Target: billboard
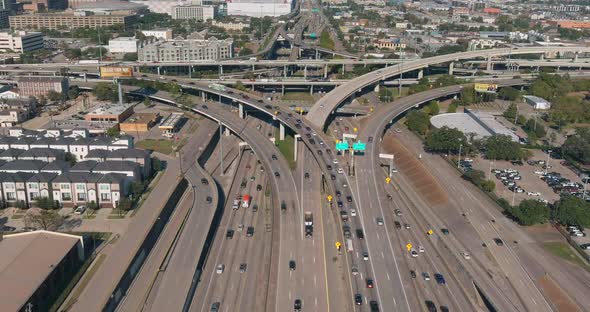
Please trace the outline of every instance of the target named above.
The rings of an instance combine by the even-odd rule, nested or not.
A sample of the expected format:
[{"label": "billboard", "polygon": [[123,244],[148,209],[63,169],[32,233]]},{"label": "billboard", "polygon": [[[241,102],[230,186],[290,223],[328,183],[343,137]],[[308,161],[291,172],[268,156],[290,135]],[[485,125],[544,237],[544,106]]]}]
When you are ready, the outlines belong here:
[{"label": "billboard", "polygon": [[129,77],[133,77],[133,68],[131,67],[108,66],[107,66],[103,67],[100,67],[100,77],[103,78],[116,78]]},{"label": "billboard", "polygon": [[496,93],[498,88],[497,84],[475,83],[474,88],[476,92],[491,93]]}]

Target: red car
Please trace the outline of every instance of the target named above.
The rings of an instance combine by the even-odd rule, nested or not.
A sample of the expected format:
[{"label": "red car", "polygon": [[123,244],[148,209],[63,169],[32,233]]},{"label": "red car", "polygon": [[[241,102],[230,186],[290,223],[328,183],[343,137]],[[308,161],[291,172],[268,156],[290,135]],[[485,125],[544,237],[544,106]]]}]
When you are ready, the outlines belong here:
[{"label": "red car", "polygon": [[373,279],[367,278],[366,281],[367,288],[373,288],[374,286],[374,284]]}]

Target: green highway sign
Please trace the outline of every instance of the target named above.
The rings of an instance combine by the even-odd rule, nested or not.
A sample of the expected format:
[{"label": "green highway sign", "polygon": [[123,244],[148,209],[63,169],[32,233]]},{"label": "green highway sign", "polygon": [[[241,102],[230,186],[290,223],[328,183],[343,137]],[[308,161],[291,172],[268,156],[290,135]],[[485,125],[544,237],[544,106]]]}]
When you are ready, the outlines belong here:
[{"label": "green highway sign", "polygon": [[336,144],[336,150],[341,151],[348,150],[349,146],[348,142],[344,141],[337,143]]},{"label": "green highway sign", "polygon": [[359,141],[359,142],[353,144],[353,150],[356,151],[365,151],[366,149],[366,143],[363,143]]}]

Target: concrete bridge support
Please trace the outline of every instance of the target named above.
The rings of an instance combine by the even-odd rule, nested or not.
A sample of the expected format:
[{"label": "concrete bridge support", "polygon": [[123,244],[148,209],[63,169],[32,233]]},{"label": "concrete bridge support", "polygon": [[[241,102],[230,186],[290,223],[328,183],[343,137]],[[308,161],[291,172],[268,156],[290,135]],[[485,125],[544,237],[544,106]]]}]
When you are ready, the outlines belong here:
[{"label": "concrete bridge support", "polygon": [[374,88],[374,92],[377,93],[380,91],[380,85],[381,84],[377,83]]},{"label": "concrete bridge support", "polygon": [[288,73],[287,70],[287,65],[284,65],[283,74],[283,75],[286,79]]},{"label": "concrete bridge support", "polygon": [[449,67],[449,75],[453,75],[454,69],[454,62],[450,62]]},{"label": "concrete bridge support", "polygon": [[577,62],[578,60],[578,54],[580,53],[576,52],[574,54],[573,62]]},{"label": "concrete bridge support", "polygon": [[307,79],[307,65],[305,65],[304,68],[304,79]]},{"label": "concrete bridge support", "polygon": [[157,68],[157,74],[160,75],[161,75],[161,68],[159,65]]},{"label": "concrete bridge support", "polygon": [[281,86],[281,93],[284,97],[285,93],[285,86],[283,83]]},{"label": "concrete bridge support", "polygon": [[297,161],[298,147],[298,143],[301,137],[299,134],[295,134],[294,139],[294,159],[295,163]]},{"label": "concrete bridge support", "polygon": [[281,140],[281,141],[285,139],[285,127],[282,122],[281,124],[279,121],[279,140]]},{"label": "concrete bridge support", "polygon": [[239,117],[242,119],[246,118],[245,117],[243,104],[241,103],[238,104],[238,109]]},{"label": "concrete bridge support", "polygon": [[540,60],[544,60],[545,59],[545,55],[543,52],[540,56]]},{"label": "concrete bridge support", "polygon": [[219,65],[219,76],[222,76],[223,74],[223,66],[221,65]]},{"label": "concrete bridge support", "polygon": [[83,76],[84,82],[87,82],[87,73],[85,72],[84,71]]},{"label": "concrete bridge support", "polygon": [[492,70],[493,66],[492,68],[491,57],[492,56],[488,56],[487,59],[486,70]]},{"label": "concrete bridge support", "polygon": [[310,95],[313,95],[314,90],[314,86],[312,85],[310,85]]},{"label": "concrete bridge support", "polygon": [[320,58],[319,55],[319,51],[317,48],[316,51],[315,58],[316,60]]},{"label": "concrete bridge support", "polygon": [[323,77],[326,78],[327,78],[328,69],[328,65],[326,65],[328,64],[324,65],[324,73]]},{"label": "concrete bridge support", "polygon": [[418,79],[422,79],[424,74],[424,70],[422,69],[421,68],[418,72],[417,80]]}]

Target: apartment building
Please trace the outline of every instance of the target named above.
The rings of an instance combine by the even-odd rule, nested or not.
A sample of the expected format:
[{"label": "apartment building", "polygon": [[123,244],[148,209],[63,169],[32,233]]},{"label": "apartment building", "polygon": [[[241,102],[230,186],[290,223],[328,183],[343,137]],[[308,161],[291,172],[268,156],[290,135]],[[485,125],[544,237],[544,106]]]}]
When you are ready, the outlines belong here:
[{"label": "apartment building", "polygon": [[157,39],[159,39],[168,40],[173,39],[173,33],[171,29],[154,29],[152,30],[142,30],[141,33],[147,37],[153,37]]},{"label": "apartment building", "polygon": [[78,28],[92,28],[116,25],[124,25],[125,28],[137,20],[137,15],[122,15],[117,14],[103,15],[93,15],[64,13],[45,13],[41,14],[32,14],[9,16],[9,24],[11,29],[25,30],[38,29],[56,30]]},{"label": "apartment building", "polygon": [[232,49],[233,39],[218,40],[214,37],[207,39],[188,39],[182,40],[160,41],[150,44],[140,48],[138,54],[139,61],[150,62],[182,62],[200,60],[212,60],[232,58]]},{"label": "apartment building", "polygon": [[39,32],[33,32],[19,31],[17,32],[0,32],[0,50],[4,52],[10,51],[22,53],[32,51],[39,50],[44,48],[44,43],[43,34]]},{"label": "apartment building", "polygon": [[184,6],[176,6],[172,8],[172,18],[175,19],[190,20],[205,21],[210,19],[214,19],[215,11],[214,6],[190,5]]},{"label": "apartment building", "polygon": [[250,27],[250,25],[248,22],[240,21],[217,21],[213,20],[211,24],[213,26],[222,28],[228,31],[241,31],[245,28]]},{"label": "apartment building", "polygon": [[140,166],[142,171],[142,175],[144,179],[150,176],[152,171],[151,160],[149,152],[145,150],[137,149],[129,149],[113,150],[111,151],[105,150],[96,149],[89,151],[85,158],[87,160],[92,160],[97,162],[118,161],[128,161],[136,163]]},{"label": "apartment building", "polygon": [[19,93],[20,97],[28,97],[33,96],[37,97],[41,96],[45,96],[51,91],[55,91],[59,93],[66,93],[69,89],[69,80],[64,77],[42,76],[27,76],[25,77],[17,77],[16,80],[18,85]]},{"label": "apartment building", "polygon": [[125,182],[125,175],[114,173],[103,174],[95,173],[73,172],[69,172],[58,176],[51,181],[52,198],[60,203],[64,207],[74,207],[82,205],[86,205],[91,202],[95,202],[102,208],[115,208],[121,198],[127,196],[129,187]]}]

